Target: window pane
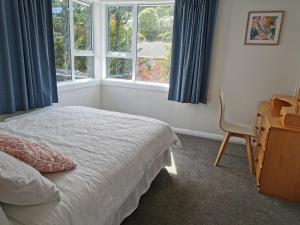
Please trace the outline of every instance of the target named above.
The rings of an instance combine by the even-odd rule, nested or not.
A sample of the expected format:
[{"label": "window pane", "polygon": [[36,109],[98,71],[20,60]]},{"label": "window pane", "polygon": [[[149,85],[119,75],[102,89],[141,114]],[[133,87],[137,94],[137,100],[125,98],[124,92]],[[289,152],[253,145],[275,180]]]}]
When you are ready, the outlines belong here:
[{"label": "window pane", "polygon": [[57,81],[64,81],[72,79],[71,72],[71,49],[70,45],[69,18],[69,13],[68,8],[69,10],[68,0],[52,0],[53,27],[54,36],[55,52],[55,60],[57,77]]},{"label": "window pane", "polygon": [[169,81],[170,68],[171,58],[171,52],[173,29],[173,15],[174,9],[173,5],[164,5],[160,6],[138,6],[138,38],[137,51],[138,63],[137,80],[141,81],[150,82],[168,83]]},{"label": "window pane", "polygon": [[132,79],[132,59],[120,58],[107,58],[107,77],[111,78],[124,79],[128,79],[128,80]]},{"label": "window pane", "polygon": [[74,37],[75,41],[74,45],[76,50],[92,50],[92,21],[93,9],[92,5],[87,3],[78,1],[74,1],[73,3],[73,7],[74,29]]},{"label": "window pane", "polygon": [[93,78],[94,76],[94,57],[92,56],[76,56],[74,57],[75,69],[75,79]]},{"label": "window pane", "polygon": [[131,52],[132,50],[132,34],[133,12],[133,7],[131,6],[109,6],[108,9],[109,34],[108,39],[108,51],[119,52]]}]

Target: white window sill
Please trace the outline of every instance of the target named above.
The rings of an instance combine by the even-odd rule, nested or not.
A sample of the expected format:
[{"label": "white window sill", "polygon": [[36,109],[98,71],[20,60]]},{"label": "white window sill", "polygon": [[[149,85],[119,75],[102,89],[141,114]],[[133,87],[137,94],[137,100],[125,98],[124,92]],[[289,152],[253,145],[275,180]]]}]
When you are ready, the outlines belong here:
[{"label": "white window sill", "polygon": [[125,80],[107,78],[102,80],[96,79],[87,79],[75,81],[72,81],[58,82],[58,91],[59,93],[72,91],[75,90],[85,88],[102,85],[107,86],[113,86],[126,88],[135,89],[145,90],[159,92],[168,92],[169,90],[169,86],[168,84],[141,82],[136,82]]},{"label": "white window sill", "polygon": [[168,92],[169,90],[169,86],[168,84],[141,82],[135,82],[128,80],[114,79],[110,78],[106,78],[101,81],[101,85],[108,86],[113,86],[126,88],[135,89],[146,90],[160,92]]},{"label": "white window sill", "polygon": [[64,92],[72,91],[78,89],[86,88],[88,87],[99,86],[101,82],[99,79],[82,79],[84,80],[72,81],[58,82],[57,86],[58,90],[59,93]]}]

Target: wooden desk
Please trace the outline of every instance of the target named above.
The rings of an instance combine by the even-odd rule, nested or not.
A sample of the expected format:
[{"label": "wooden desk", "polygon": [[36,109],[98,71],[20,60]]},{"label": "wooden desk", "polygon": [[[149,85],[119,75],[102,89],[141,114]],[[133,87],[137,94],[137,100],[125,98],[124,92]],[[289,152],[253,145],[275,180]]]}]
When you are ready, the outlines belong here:
[{"label": "wooden desk", "polygon": [[[300,129],[288,128],[284,126],[279,116],[273,116],[270,102],[262,102],[259,107],[259,111],[257,115],[257,121],[256,126],[258,137],[257,146],[256,146],[254,155],[255,161],[257,186],[260,193],[289,200],[300,201]],[[290,97],[286,97],[286,101],[294,101],[294,98]]]}]

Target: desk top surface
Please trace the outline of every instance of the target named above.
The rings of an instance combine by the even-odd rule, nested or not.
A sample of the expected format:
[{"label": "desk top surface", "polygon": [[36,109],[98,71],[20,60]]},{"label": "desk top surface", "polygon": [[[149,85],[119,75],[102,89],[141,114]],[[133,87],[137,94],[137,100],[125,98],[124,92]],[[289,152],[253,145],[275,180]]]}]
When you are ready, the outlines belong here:
[{"label": "desk top surface", "polygon": [[296,129],[284,127],[279,117],[272,116],[272,114],[270,108],[270,102],[268,102],[264,101],[260,103],[260,107],[259,112],[263,114],[269,127],[270,128],[274,128],[287,130],[296,132],[300,132],[300,130],[298,129]]}]

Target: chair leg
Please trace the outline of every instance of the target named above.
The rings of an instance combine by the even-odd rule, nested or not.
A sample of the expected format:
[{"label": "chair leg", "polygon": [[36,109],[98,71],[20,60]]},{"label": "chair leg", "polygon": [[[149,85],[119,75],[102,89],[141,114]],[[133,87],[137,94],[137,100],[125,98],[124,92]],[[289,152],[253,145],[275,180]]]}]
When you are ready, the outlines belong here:
[{"label": "chair leg", "polygon": [[214,165],[217,166],[218,166],[220,160],[224,152],[229,140],[231,136],[231,133],[230,132],[226,132],[225,136],[224,137],[223,141],[219,150],[218,155],[215,161]]},{"label": "chair leg", "polygon": [[251,174],[254,174],[254,164],[253,155],[251,141],[251,137],[247,135],[248,136],[245,136],[247,147],[247,151],[248,159],[249,169]]}]

